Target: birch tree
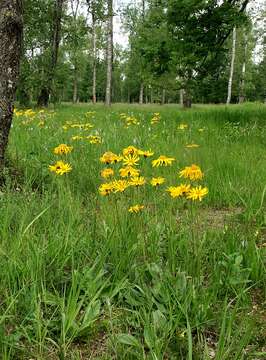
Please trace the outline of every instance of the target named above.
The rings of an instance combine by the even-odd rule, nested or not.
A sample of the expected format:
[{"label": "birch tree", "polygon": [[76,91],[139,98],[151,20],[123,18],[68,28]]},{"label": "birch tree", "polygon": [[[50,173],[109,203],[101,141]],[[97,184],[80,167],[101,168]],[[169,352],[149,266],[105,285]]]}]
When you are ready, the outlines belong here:
[{"label": "birch tree", "polygon": [[235,59],[236,47],[236,27],[233,28],[232,52],[231,59],[230,72],[228,84],[228,91],[226,105],[230,104],[231,100],[232,90],[232,85],[234,70]]},{"label": "birch tree", "polygon": [[107,61],[107,74],[106,87],[106,91],[105,104],[110,107],[111,103],[112,82],[112,77],[113,57],[113,0],[108,0],[108,9],[107,30],[107,51],[106,55]]},{"label": "birch tree", "polygon": [[23,30],[22,9],[22,0],[1,0],[0,3],[0,176],[1,178],[4,165],[5,153],[13,115],[13,106],[19,73],[19,68],[21,55]]}]

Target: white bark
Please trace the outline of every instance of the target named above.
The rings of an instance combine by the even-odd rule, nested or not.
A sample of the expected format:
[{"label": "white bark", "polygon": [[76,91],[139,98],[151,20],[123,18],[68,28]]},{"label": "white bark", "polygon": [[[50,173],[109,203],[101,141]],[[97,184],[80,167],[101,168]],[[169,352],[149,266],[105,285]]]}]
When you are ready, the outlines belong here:
[{"label": "white bark", "polygon": [[144,88],[143,81],[140,86],[139,102],[140,106],[141,105],[143,104],[143,100]]},{"label": "white bark", "polygon": [[180,106],[183,107],[184,105],[184,89],[180,89]]},{"label": "white bark", "polygon": [[108,31],[107,46],[107,76],[106,89],[106,93],[105,104],[109,106],[111,105],[111,97],[112,77],[113,56],[113,0],[108,0],[108,25],[107,33]]},{"label": "white bark", "polygon": [[95,18],[94,9],[92,9],[92,29],[93,47],[93,77],[92,92],[92,96],[93,104],[96,104],[97,100],[96,93],[96,87],[97,71],[97,67],[96,69],[97,63],[97,47],[96,43],[97,39],[96,28],[96,23]]},{"label": "white bark", "polygon": [[232,90],[232,85],[234,70],[235,57],[236,47],[236,27],[234,27],[233,32],[232,52],[231,61],[230,72],[228,84],[228,92],[226,104],[230,104],[231,100]]},{"label": "white bark", "polygon": [[244,34],[244,56],[242,66],[241,77],[240,81],[239,94],[239,103],[243,103],[245,100],[245,93],[244,89],[245,85],[246,64],[247,55],[248,43],[248,39],[247,34]]}]

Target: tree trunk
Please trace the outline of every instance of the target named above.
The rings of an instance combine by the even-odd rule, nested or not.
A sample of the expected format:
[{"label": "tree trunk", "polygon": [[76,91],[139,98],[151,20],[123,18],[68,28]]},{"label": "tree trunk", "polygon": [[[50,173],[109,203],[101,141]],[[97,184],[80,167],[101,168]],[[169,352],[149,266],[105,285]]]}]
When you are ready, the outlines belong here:
[{"label": "tree trunk", "polygon": [[97,72],[97,46],[96,39],[97,41],[96,27],[96,23],[94,9],[92,11],[92,28],[93,46],[93,79],[92,94],[92,98],[93,104],[96,104],[97,100],[96,94],[96,90]]},{"label": "tree trunk", "polygon": [[180,106],[183,107],[184,105],[184,89],[180,89]]},{"label": "tree trunk", "polygon": [[107,74],[106,91],[105,104],[108,106],[112,105],[111,104],[111,97],[112,77],[113,56],[113,0],[108,0],[108,26],[107,33],[108,31],[107,48]]},{"label": "tree trunk", "polygon": [[189,87],[186,87],[183,91],[183,107],[186,108],[191,108],[192,104],[191,95]]},{"label": "tree trunk", "polygon": [[246,65],[247,51],[248,43],[248,39],[247,34],[244,34],[244,55],[242,67],[240,83],[239,90],[239,103],[243,103],[245,100],[245,93],[244,89],[245,85],[245,81]]},{"label": "tree trunk", "polygon": [[162,97],[161,104],[164,105],[165,103],[166,95],[166,91],[163,87],[162,93]]},{"label": "tree trunk", "polygon": [[51,54],[50,63],[47,67],[47,74],[45,74],[46,80],[40,92],[37,102],[37,106],[43,106],[48,107],[49,100],[52,90],[52,84],[54,79],[56,67],[57,65],[59,45],[61,36],[61,24],[63,9],[64,0],[54,0],[54,5],[53,26],[51,44]]},{"label": "tree trunk", "polygon": [[74,74],[73,89],[73,102],[74,104],[77,103],[78,93],[78,82],[77,75],[78,75],[77,71],[77,67],[75,64],[74,70]]},{"label": "tree trunk", "polygon": [[140,89],[139,100],[139,104],[142,105],[143,105],[143,101],[144,87],[143,82],[141,82]]},{"label": "tree trunk", "polygon": [[236,47],[236,27],[234,27],[233,32],[232,52],[231,61],[230,72],[228,86],[228,92],[226,104],[230,104],[231,100],[232,89],[232,85],[234,70],[235,55]]},{"label": "tree trunk", "polygon": [[0,176],[1,178],[4,165],[5,152],[7,145],[13,114],[15,94],[19,73],[19,68],[22,46],[23,25],[22,14],[22,0],[1,0],[0,3]]}]

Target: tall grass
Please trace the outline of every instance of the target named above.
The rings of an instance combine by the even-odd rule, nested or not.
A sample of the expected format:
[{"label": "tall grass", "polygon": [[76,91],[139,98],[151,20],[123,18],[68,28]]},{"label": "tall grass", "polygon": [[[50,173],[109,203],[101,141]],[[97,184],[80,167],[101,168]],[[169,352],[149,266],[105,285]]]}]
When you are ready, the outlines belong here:
[{"label": "tall grass", "polygon": [[[263,302],[265,298],[265,247],[266,111],[263,105],[224,106],[197,107],[189,111],[183,111],[174,106],[133,106],[116,105],[109,109],[99,106],[65,104],[56,109],[53,115],[43,114],[44,126],[37,117],[25,124],[25,115],[14,119],[8,154],[10,166],[6,171],[6,182],[0,192],[0,258],[1,262],[0,285],[0,354],[3,359],[211,359],[227,360],[266,358],[263,330]],[[97,191],[101,182],[99,157],[108,150],[118,153],[129,145],[154,150],[156,157],[162,154],[175,157],[176,161],[171,167],[152,169],[149,158],[140,167],[144,177],[165,176],[168,183],[155,190],[148,183],[141,189],[130,189],[124,193],[102,198]],[[199,164],[205,173],[204,182],[210,193],[200,204],[191,205],[179,199],[171,199],[164,189],[179,182],[178,170],[193,163]],[[65,158],[73,167],[72,173],[57,177],[47,169],[57,159],[52,149],[60,143],[72,144],[74,151]],[[87,134],[99,134],[103,140],[102,144],[90,144],[87,140],[71,141],[71,136],[83,131],[62,129],[67,120],[78,123],[92,122],[95,127]],[[122,112],[134,115],[141,123],[126,128],[118,115]],[[138,214],[128,213],[128,207],[137,203],[145,204],[144,210]],[[149,123],[154,112],[160,112],[161,120],[156,126]],[[189,149],[184,146],[194,142],[201,147]],[[185,131],[177,129],[180,123],[189,124]],[[84,114],[89,111],[95,111],[87,120]]]}]

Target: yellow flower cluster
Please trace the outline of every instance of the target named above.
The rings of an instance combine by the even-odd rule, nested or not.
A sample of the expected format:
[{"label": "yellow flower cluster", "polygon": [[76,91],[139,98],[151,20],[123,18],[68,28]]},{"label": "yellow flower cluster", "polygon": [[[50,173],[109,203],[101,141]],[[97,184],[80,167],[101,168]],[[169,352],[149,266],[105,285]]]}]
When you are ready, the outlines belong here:
[{"label": "yellow flower cluster", "polygon": [[159,122],[161,118],[160,113],[154,113],[151,120],[151,124],[153,125],[159,123]]},{"label": "yellow flower cluster", "polygon": [[132,125],[139,125],[140,123],[138,119],[134,116],[125,114],[126,113],[121,113],[120,115],[120,119],[123,121],[126,128],[130,127]]},{"label": "yellow flower cluster", "polygon": [[[205,197],[208,193],[208,189],[207,187],[197,186],[194,187],[189,184],[181,184],[177,186],[170,186],[167,190],[172,198],[185,197],[194,201],[197,200],[202,201],[203,197]],[[179,177],[191,180],[192,181],[197,181],[202,180],[202,179],[204,175],[199,166],[194,164],[190,165],[192,166],[188,166],[179,172]]]},{"label": "yellow flower cluster", "polygon": [[[72,168],[70,164],[60,160],[54,164],[49,166],[49,170],[57,175],[62,175],[68,173],[72,170]],[[72,146],[68,146],[67,144],[60,144],[53,150],[54,154],[59,155],[66,155],[72,152],[73,148]]]},{"label": "yellow flower cluster", "polygon": [[61,144],[59,145],[55,148],[54,149],[54,154],[59,155],[64,155],[69,153],[72,152],[73,148],[72,146],[69,146],[65,144]]},{"label": "yellow flower cluster", "polygon": [[100,161],[108,165],[110,164],[114,164],[123,160],[123,157],[119,155],[117,155],[110,151],[107,152],[106,152],[100,157]]},{"label": "yellow flower cluster", "polygon": [[129,207],[128,212],[133,213],[137,213],[141,211],[143,208],[144,210],[144,205],[140,205],[139,204]]},{"label": "yellow flower cluster", "polygon": [[95,126],[89,122],[85,123],[73,123],[69,121],[68,121],[62,126],[63,130],[65,130],[66,131],[70,129],[77,129],[86,131],[89,130]]},{"label": "yellow flower cluster", "polygon": [[96,135],[92,135],[85,137],[89,140],[90,144],[101,144],[102,142],[102,140],[100,136]]},{"label": "yellow flower cluster", "polygon": [[[147,182],[145,178],[140,175],[140,170],[137,168],[140,164],[142,156],[145,159],[154,155],[154,152],[150,150],[143,150],[139,149],[132,145],[127,147],[122,150],[122,155],[118,155],[110,151],[106,152],[100,157],[100,161],[108,165],[112,165],[121,162],[123,163],[123,167],[118,170],[119,175],[121,179],[112,181],[108,183],[101,184],[99,188],[100,194],[104,196],[108,195],[112,193],[121,192],[125,191],[126,188],[131,187],[138,187],[143,186]],[[172,165],[170,164],[176,159],[162,155],[157,159],[152,161],[152,166],[154,167]],[[161,177],[154,177],[148,182],[154,187],[156,187],[163,184],[165,182],[165,178]],[[101,171],[101,176],[105,179],[114,176],[114,170],[110,168],[106,168]]]}]

